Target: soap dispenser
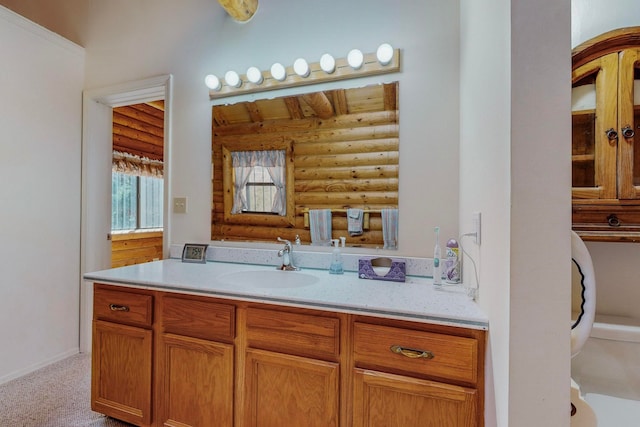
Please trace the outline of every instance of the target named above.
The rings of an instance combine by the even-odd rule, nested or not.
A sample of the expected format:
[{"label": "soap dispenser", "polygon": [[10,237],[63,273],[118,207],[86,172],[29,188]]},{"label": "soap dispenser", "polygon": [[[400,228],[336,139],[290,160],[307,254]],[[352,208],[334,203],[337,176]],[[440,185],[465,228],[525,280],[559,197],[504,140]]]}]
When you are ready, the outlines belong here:
[{"label": "soap dispenser", "polygon": [[343,263],[341,254],[339,246],[339,239],[332,239],[333,245],[334,245],[334,249],[332,253],[331,263],[329,271],[330,274],[343,274]]}]

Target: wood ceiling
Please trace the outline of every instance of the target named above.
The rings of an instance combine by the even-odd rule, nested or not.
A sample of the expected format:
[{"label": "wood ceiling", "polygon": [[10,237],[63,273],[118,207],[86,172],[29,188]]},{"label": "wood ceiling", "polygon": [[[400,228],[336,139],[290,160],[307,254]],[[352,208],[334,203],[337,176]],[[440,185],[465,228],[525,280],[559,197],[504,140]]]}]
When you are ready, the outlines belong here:
[{"label": "wood ceiling", "polygon": [[361,88],[329,90],[306,94],[286,96],[282,97],[214,106],[213,111],[213,121],[214,133],[216,127],[239,125],[250,123],[259,123],[274,120],[290,120],[314,118],[327,119],[342,115],[381,111],[392,111],[397,109],[397,83],[372,85]]},{"label": "wood ceiling", "polygon": [[164,135],[164,101],[160,100],[145,103],[113,108],[113,150],[127,153],[155,160],[163,161]]}]

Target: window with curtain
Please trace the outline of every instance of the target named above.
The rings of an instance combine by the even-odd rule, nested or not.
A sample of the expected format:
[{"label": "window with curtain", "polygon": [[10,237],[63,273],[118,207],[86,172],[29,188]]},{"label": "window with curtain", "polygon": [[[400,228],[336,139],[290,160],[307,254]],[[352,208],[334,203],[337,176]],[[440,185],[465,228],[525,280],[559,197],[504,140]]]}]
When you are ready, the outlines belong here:
[{"label": "window with curtain", "polygon": [[235,151],[231,152],[234,177],[234,200],[231,212],[235,214],[244,212],[263,213],[272,213],[282,216],[286,215],[285,150],[266,150],[264,151]]}]

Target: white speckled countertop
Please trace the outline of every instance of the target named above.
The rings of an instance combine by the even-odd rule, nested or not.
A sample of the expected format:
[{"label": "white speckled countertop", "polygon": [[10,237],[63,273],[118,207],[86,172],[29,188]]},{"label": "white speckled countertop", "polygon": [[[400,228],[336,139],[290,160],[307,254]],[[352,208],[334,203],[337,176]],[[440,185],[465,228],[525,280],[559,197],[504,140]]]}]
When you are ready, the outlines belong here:
[{"label": "white speckled countertop", "polygon": [[[230,263],[226,262],[184,263],[176,258],[84,274],[84,279],[88,281],[131,286],[140,288],[192,293],[239,300],[272,303],[290,306],[303,307],[362,314],[488,330],[488,319],[475,302],[468,298],[464,288],[458,285],[450,285],[435,289],[430,278],[408,276],[405,283],[397,282],[358,279],[357,273],[348,271],[341,275],[331,275],[325,270],[305,268],[298,272],[280,272],[272,266]],[[304,275],[300,279],[306,282],[305,286],[284,287],[285,283],[278,275]],[[254,277],[264,277],[260,284],[250,284],[247,278],[233,277],[234,273],[244,271],[257,271]]]}]

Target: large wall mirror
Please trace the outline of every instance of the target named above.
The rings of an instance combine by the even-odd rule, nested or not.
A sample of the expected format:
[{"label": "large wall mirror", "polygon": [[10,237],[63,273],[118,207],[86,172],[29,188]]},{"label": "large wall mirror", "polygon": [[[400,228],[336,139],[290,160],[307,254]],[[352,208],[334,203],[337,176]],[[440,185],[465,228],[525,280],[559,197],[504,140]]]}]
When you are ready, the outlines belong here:
[{"label": "large wall mirror", "polygon": [[347,246],[395,249],[397,245],[399,155],[398,100],[398,81],[350,89],[335,89],[302,94],[212,106],[212,127],[213,198],[211,229],[211,240],[273,242],[279,237],[293,241],[299,236],[302,244],[327,245],[327,240],[346,237]]}]

